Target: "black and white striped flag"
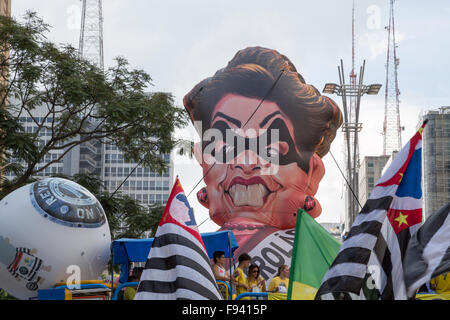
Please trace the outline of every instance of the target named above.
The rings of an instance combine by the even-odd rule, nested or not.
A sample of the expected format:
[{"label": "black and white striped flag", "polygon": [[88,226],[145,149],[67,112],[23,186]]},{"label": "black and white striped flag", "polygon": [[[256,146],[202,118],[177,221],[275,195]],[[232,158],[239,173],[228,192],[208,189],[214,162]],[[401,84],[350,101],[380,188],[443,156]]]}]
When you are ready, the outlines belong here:
[{"label": "black and white striped flag", "polygon": [[405,255],[404,264],[405,283],[408,289],[408,296],[413,296],[418,288],[429,280],[442,274],[450,271],[450,202],[429,217],[411,240]]},{"label": "black and white striped flag", "polygon": [[217,286],[203,241],[199,233],[191,207],[177,178],[167,203],[164,213],[160,222],[136,293],[135,300],[220,300],[222,297]]},{"label": "black and white striped flag", "polygon": [[365,205],[355,220],[346,239],[343,243],[339,252],[325,276],[316,295],[316,299],[407,299],[402,260],[411,236],[418,228],[422,220],[421,159],[422,134],[426,121],[416,134],[402,149],[377,183]]}]

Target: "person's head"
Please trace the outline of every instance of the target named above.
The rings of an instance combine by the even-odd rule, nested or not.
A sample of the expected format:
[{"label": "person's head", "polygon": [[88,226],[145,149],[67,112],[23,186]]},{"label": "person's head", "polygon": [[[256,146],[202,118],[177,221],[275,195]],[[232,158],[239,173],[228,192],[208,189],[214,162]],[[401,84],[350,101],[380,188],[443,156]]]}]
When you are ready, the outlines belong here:
[{"label": "person's head", "polygon": [[248,268],[248,265],[249,267],[251,261],[251,257],[246,253],[244,253],[240,255],[238,259],[239,265],[240,266],[243,268]]},{"label": "person's head", "polygon": [[130,282],[138,282],[140,280],[142,273],[144,269],[143,267],[134,267],[130,276],[129,279]]},{"label": "person's head", "polygon": [[219,264],[223,264],[223,263],[225,259],[225,255],[223,251],[215,251],[213,254],[213,259],[214,263]]},{"label": "person's head", "polygon": [[[202,121],[201,135],[206,134],[207,130],[214,129],[223,139],[215,139],[212,149],[208,141],[196,146],[196,156],[202,166],[205,177],[206,189],[202,189],[198,195],[199,201],[210,210],[210,216],[214,222],[220,225],[235,218],[243,218],[250,219],[284,229],[294,227],[297,218],[292,214],[300,208],[306,209],[313,217],[317,217],[321,211],[320,205],[313,197],[317,191],[319,182],[325,173],[321,159],[329,150],[337,129],[342,124],[342,115],[336,103],[328,97],[322,96],[316,88],[306,83],[289,59],[276,51],[259,47],[251,47],[238,52],[225,68],[217,71],[215,75],[200,82],[184,97],[184,104],[192,121]],[[244,148],[239,148],[226,138],[227,134],[232,137],[233,142],[241,141]],[[274,155],[278,160],[278,165],[274,165],[267,159]],[[249,147],[258,144],[257,151]]]},{"label": "person's head", "polygon": [[282,265],[278,267],[277,277],[278,276],[282,278],[289,278],[289,266],[287,265]]},{"label": "person's head", "polygon": [[251,264],[248,269],[248,274],[246,275],[250,278],[258,279],[256,278],[258,278],[260,274],[260,270],[259,266],[255,264]]}]

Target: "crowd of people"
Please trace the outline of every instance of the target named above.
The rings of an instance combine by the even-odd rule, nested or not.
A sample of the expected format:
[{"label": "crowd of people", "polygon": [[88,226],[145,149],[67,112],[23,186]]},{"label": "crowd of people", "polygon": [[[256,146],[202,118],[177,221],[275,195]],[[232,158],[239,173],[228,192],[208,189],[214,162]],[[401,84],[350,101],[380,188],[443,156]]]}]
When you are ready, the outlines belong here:
[{"label": "crowd of people", "polygon": [[246,253],[241,254],[238,259],[238,265],[232,274],[227,273],[225,266],[226,257],[223,251],[216,251],[213,255],[213,259],[214,263],[212,267],[215,278],[222,281],[231,282],[234,287],[236,295],[248,292],[260,292],[283,293],[287,293],[289,285],[289,266],[285,265],[279,266],[277,275],[271,279],[267,288],[265,279],[261,275],[260,267],[256,264],[251,264],[251,257]]},{"label": "crowd of people", "polygon": [[440,275],[432,279],[423,285],[419,288],[418,293],[439,294],[443,294],[450,295],[450,272],[448,272]]},{"label": "crowd of people", "polygon": [[[213,255],[213,262],[212,269],[216,280],[231,282],[234,287],[234,291],[236,295],[248,292],[263,292],[280,293],[287,294],[289,286],[289,274],[290,270],[288,265],[282,265],[278,267],[278,272],[270,281],[268,286],[266,286],[266,281],[261,275],[260,267],[256,264],[251,264],[251,257],[246,253],[241,254],[238,259],[238,265],[230,277],[230,273],[226,269],[225,265],[226,261],[225,255],[223,251],[216,251]],[[439,276],[424,284],[418,291],[422,293],[450,294],[450,273],[444,273]],[[121,292],[120,299],[127,300],[133,300],[136,293],[136,287],[128,287]],[[140,267],[134,267],[128,280],[130,282],[139,282],[141,276],[144,268]],[[225,298],[225,291],[221,293]]]}]

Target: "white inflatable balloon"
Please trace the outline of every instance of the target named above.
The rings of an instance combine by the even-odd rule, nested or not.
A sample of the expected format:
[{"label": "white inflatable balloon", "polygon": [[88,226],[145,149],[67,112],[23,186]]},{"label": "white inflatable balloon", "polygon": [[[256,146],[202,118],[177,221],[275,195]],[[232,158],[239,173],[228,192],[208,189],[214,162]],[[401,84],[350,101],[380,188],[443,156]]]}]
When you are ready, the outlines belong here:
[{"label": "white inflatable balloon", "polygon": [[85,188],[69,180],[58,178],[47,178],[25,186],[11,193],[0,201],[0,287],[16,298],[23,299],[35,299],[39,289],[46,289],[51,288],[58,282],[65,282],[76,279],[79,275],[80,280],[94,280],[99,278],[101,274],[106,268],[110,253],[111,240],[109,226],[103,209],[97,199]]}]

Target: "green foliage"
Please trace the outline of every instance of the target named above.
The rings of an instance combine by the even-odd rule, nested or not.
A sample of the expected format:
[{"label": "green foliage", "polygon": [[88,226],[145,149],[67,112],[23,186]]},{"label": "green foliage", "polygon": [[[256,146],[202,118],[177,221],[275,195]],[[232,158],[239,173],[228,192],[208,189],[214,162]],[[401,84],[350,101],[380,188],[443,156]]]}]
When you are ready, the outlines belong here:
[{"label": "green foliage", "polygon": [[7,292],[0,288],[0,300],[18,300],[7,293]]},{"label": "green foliage", "polygon": [[163,206],[155,204],[148,207],[143,206],[140,202],[128,196],[120,193],[112,194],[102,191],[104,189],[103,182],[94,176],[87,174],[78,174],[72,177],[61,175],[56,176],[73,181],[88,189],[100,202],[105,212],[111,232],[111,236],[113,240],[121,238],[132,238],[153,237],[160,221],[164,210]]},{"label": "green foliage", "polygon": [[[160,156],[172,150],[179,143],[173,136],[174,129],[187,125],[188,116],[184,110],[175,106],[173,96],[169,93],[160,92],[148,93],[148,88],[152,85],[150,76],[144,70],[131,68],[125,58],[121,57],[116,58],[114,66],[104,71],[79,57],[78,51],[69,45],[58,46],[45,39],[49,27],[34,13],[27,12],[23,23],[7,17],[0,17],[0,114],[0,149],[7,157],[0,157],[0,178],[8,172],[13,172],[17,178],[10,182],[1,179],[0,188],[4,194],[11,192],[53,163],[61,161],[65,154],[81,143],[98,141],[117,146],[124,154],[125,160],[135,162],[159,172],[163,172],[167,165]],[[35,133],[25,133],[19,117],[30,117],[38,129]],[[46,154],[56,150],[65,150],[57,158],[42,164]],[[39,117],[34,116],[38,107],[46,111]],[[41,138],[44,131],[51,134],[51,138],[45,140]]]}]

